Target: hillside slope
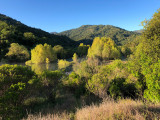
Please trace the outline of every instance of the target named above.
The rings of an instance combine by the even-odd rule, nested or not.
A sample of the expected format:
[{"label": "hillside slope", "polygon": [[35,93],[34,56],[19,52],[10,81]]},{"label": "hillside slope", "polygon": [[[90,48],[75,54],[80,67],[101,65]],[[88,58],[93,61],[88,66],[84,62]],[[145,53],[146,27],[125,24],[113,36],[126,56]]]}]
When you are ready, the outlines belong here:
[{"label": "hillside slope", "polygon": [[18,43],[22,45],[23,45],[29,49],[31,49],[37,45],[38,44],[42,44],[46,43],[52,45],[52,46],[57,45],[61,45],[64,47],[68,47],[73,46],[77,43],[76,42],[65,36],[52,34],[49,33],[39,29],[33,28],[23,24],[20,22],[5,15],[1,14],[0,15],[0,58],[4,57],[5,53],[6,54],[11,43]]},{"label": "hillside slope", "polygon": [[84,25],[78,28],[69,30],[59,33],[61,35],[65,35],[70,38],[76,41],[86,42],[91,41],[96,37],[109,37],[113,39],[116,43],[116,44],[121,45],[122,45],[128,42],[128,41],[132,41],[137,35],[139,35],[138,33],[130,31],[125,30],[121,28],[110,25]]}]

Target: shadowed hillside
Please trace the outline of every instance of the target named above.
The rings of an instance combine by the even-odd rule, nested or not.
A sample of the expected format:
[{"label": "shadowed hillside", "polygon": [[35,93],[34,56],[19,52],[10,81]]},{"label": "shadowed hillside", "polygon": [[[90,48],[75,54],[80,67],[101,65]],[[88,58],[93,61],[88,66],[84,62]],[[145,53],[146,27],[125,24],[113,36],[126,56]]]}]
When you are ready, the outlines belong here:
[{"label": "shadowed hillside", "polygon": [[56,34],[51,34],[42,30],[30,27],[22,23],[7,16],[0,14],[0,49],[1,53],[0,54],[2,58],[8,51],[8,47],[9,47],[11,43],[18,43],[22,45],[23,45],[29,49],[31,49],[37,45],[38,44],[42,44],[46,43],[51,45],[53,46],[57,45],[61,45],[64,47],[74,46],[76,43],[76,42],[65,36],[55,35]]}]

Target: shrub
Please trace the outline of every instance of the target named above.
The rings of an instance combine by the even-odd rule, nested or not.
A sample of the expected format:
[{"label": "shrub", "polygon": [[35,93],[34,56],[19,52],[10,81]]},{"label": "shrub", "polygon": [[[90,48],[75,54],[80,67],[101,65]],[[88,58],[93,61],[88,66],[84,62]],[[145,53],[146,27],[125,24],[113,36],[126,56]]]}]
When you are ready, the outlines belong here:
[{"label": "shrub", "polygon": [[46,71],[42,72],[41,76],[42,80],[42,83],[47,86],[56,86],[60,79],[62,78],[63,74],[61,71],[55,70],[57,71]]},{"label": "shrub", "polygon": [[65,60],[65,59],[63,60],[58,60],[58,68],[60,69],[64,69],[70,66],[71,64],[71,62]]},{"label": "shrub", "polygon": [[1,66],[0,67],[0,116],[1,114],[4,119],[14,118],[15,116],[18,117],[17,120],[21,115],[22,111],[21,110],[22,105],[23,107],[23,102],[32,92],[33,87],[35,89],[39,82],[34,72],[33,72],[27,67],[15,65],[3,65]]},{"label": "shrub", "polygon": [[[138,95],[141,91],[141,87],[137,78],[135,77],[128,71],[127,66],[128,64],[123,63],[121,60],[116,60],[111,63],[107,65],[100,66],[96,68],[91,69],[87,63],[85,64],[85,68],[84,70],[81,66],[81,69],[83,69],[81,73],[81,75],[87,79],[86,82],[86,88],[91,92],[100,97],[105,97],[108,95],[110,95],[116,99],[116,98],[121,97],[128,97],[137,98],[137,93]],[[84,74],[82,74],[83,73],[84,71]],[[86,72],[87,71],[89,72]]]},{"label": "shrub", "polygon": [[100,63],[99,59],[87,59],[89,60],[85,60],[79,63],[74,64],[73,67],[73,71],[77,74],[82,78],[82,77],[86,78],[86,80],[91,78],[93,75],[94,74],[96,74],[98,72]]},{"label": "shrub", "polygon": [[57,71],[45,71],[40,74],[42,85],[43,83],[43,87],[40,89],[42,89],[44,94],[48,99],[49,101],[54,102],[56,93],[56,90],[59,89],[59,85],[60,81],[64,74],[60,71],[56,70]]},{"label": "shrub", "polygon": [[81,79],[79,75],[74,72],[71,72],[69,75],[68,79],[64,79],[63,82],[63,84],[69,88],[75,95],[77,97],[81,97],[79,96],[85,93],[85,81],[82,79]]},{"label": "shrub", "polygon": [[88,90],[96,95],[98,95],[98,96],[103,98],[104,97],[107,95],[107,92],[106,92],[109,86],[110,82],[108,78],[107,79],[107,74],[105,73],[97,73],[99,74],[94,74],[91,79],[89,79],[86,85],[86,86]]}]

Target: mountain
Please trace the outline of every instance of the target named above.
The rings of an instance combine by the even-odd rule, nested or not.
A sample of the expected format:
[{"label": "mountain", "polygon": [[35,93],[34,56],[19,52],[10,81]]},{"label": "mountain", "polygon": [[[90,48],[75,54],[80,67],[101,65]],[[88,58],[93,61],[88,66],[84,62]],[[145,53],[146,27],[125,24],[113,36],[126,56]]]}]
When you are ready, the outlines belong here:
[{"label": "mountain", "polygon": [[58,32],[52,32],[49,34],[56,34],[57,36]]},{"label": "mountain", "polygon": [[141,33],[145,30],[142,29],[138,30],[132,31],[138,33]]},{"label": "mountain", "polygon": [[135,32],[129,31],[126,30],[121,28],[110,25],[84,25],[78,28],[69,30],[59,33],[59,35],[64,35],[76,41],[78,41],[86,43],[92,43],[93,39],[96,37],[108,37],[112,38],[115,42],[115,43],[119,45],[123,45],[129,41],[131,41],[137,36],[141,34]]},{"label": "mountain", "polygon": [[0,15],[0,58],[4,56],[6,54],[11,43],[18,43],[25,46],[26,47],[30,50],[38,44],[42,44],[46,43],[51,45],[53,46],[57,45],[61,45],[64,47],[76,46],[74,45],[77,43],[66,36],[61,35],[51,34],[40,29],[30,27],[20,22],[5,15],[1,14]]}]

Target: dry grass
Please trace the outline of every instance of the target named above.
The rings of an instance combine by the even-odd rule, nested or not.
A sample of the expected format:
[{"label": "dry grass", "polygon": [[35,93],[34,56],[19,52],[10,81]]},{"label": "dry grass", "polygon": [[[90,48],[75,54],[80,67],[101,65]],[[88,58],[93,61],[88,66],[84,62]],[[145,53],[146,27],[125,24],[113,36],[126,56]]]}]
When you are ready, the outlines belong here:
[{"label": "dry grass", "polygon": [[116,102],[112,100],[104,100],[104,102],[102,104],[98,105],[93,105],[84,107],[81,109],[77,109],[77,111],[74,116],[74,114],[69,114],[65,112],[64,112],[60,114],[48,114],[44,116],[40,115],[42,114],[36,115],[29,115],[27,119],[25,120],[74,120],[72,119],[77,120],[159,120],[160,118],[160,104],[152,105],[154,104],[145,105],[140,101],[135,101],[128,99],[124,99],[126,100],[121,100],[117,102]]},{"label": "dry grass", "polygon": [[71,118],[72,117],[68,114],[64,112],[65,113],[59,114],[48,114],[44,116],[41,115],[41,113],[38,115],[28,115],[28,118],[23,120],[70,120]]},{"label": "dry grass", "polygon": [[146,120],[144,119],[153,120],[159,120],[160,118],[160,104],[158,105],[149,105],[149,107],[146,107],[143,103],[139,101],[135,101],[128,99],[126,100],[121,100],[118,102],[112,101],[108,101],[108,100],[103,102],[103,103],[98,106],[98,105],[87,106],[81,109],[77,110],[76,114],[75,115],[75,119],[78,120]]}]

